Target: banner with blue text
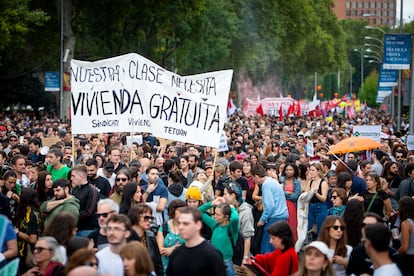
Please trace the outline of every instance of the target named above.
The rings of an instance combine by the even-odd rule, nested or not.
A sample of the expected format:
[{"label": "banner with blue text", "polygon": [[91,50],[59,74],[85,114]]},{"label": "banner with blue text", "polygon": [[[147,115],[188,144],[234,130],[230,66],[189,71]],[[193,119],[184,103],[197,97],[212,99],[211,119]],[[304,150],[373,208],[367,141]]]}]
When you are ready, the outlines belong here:
[{"label": "banner with blue text", "polygon": [[384,56],[383,69],[400,69],[402,70],[410,68],[411,54],[410,56],[411,44],[411,35],[407,34],[384,34]]},{"label": "banner with blue text", "polygon": [[151,61],[135,53],[131,53],[122,56],[91,62],[72,60],[71,65],[72,96],[71,100],[72,134],[82,134],[116,132],[148,132],[157,137],[201,145],[219,147],[221,132],[227,119],[227,106],[232,78],[233,70],[218,71],[188,76],[181,76],[168,71]]}]

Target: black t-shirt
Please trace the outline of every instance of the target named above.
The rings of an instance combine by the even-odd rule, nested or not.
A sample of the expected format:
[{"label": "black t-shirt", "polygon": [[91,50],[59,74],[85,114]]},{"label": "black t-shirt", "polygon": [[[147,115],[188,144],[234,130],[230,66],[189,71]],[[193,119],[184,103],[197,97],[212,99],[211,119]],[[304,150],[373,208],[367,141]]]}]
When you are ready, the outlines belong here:
[{"label": "black t-shirt", "polygon": [[212,275],[219,276],[226,276],[226,268],[221,253],[212,245],[207,241],[205,240],[197,246],[189,248],[185,246],[185,244],[175,249],[170,257],[167,269],[167,275],[172,276],[195,275],[208,276]]},{"label": "black t-shirt", "polygon": [[98,178],[93,179],[89,179],[90,183],[95,186],[99,193],[101,198],[108,198],[111,188],[111,186],[108,180],[105,178],[101,176],[96,177]]},{"label": "black t-shirt", "polygon": [[[230,178],[220,178],[216,186],[216,190],[220,190],[220,196],[223,196],[223,192],[225,187],[228,182],[233,182]],[[242,191],[248,191],[249,189],[248,183],[246,179],[242,177],[241,177],[234,181],[236,183],[241,187]]]},{"label": "black t-shirt", "polygon": [[99,229],[97,230],[96,230],[90,234],[89,233],[88,239],[92,239],[94,243],[94,248],[97,248],[98,251],[110,245],[109,244],[107,237],[107,236],[102,235],[99,231],[101,230]]},{"label": "black t-shirt", "polygon": [[[379,190],[374,200],[374,197],[376,193],[372,193],[366,192],[364,196],[364,205],[366,212],[373,212],[383,217],[384,215],[383,208],[384,210],[384,200],[389,198],[390,197],[385,191],[381,190]],[[368,211],[368,208],[371,204],[371,200],[373,200],[371,207]]]}]

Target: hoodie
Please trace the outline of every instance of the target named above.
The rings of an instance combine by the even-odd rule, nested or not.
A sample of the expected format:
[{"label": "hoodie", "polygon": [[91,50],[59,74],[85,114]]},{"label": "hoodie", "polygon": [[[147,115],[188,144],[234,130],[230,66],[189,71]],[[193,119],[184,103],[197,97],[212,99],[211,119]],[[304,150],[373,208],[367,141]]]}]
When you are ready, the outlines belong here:
[{"label": "hoodie", "polygon": [[40,208],[42,215],[45,220],[45,229],[48,225],[58,213],[63,212],[67,212],[71,213],[78,221],[79,215],[79,211],[80,205],[79,201],[75,196],[71,196],[71,197],[67,199],[61,204],[56,207],[49,212],[46,211],[47,205],[47,203],[52,201],[56,201],[56,199],[52,199],[48,201],[46,201],[42,203]]}]

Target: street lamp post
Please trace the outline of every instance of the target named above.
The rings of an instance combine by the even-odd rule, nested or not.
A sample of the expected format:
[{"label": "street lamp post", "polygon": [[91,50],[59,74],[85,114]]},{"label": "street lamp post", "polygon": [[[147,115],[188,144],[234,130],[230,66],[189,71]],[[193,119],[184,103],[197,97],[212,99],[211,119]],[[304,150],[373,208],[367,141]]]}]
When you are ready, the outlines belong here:
[{"label": "street lamp post", "polygon": [[361,73],[360,71],[361,75],[361,88],[362,90],[364,79],[364,58],[365,50],[363,49],[354,49],[354,51],[359,53],[360,54],[361,62]]}]

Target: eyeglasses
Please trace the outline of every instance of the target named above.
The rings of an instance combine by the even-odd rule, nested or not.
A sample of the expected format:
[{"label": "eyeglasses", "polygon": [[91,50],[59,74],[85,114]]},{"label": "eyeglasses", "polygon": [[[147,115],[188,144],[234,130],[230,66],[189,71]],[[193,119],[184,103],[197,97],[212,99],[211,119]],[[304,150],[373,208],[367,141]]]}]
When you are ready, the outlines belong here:
[{"label": "eyeglasses", "polygon": [[284,148],[284,150],[286,150],[290,151],[290,148]]},{"label": "eyeglasses", "polygon": [[101,213],[97,213],[96,215],[97,217],[101,217],[102,215],[102,217],[107,218],[109,215],[110,214],[114,212],[115,211],[109,211],[111,212]]},{"label": "eyeglasses", "polygon": [[106,227],[106,231],[109,232],[113,232],[111,231],[118,232],[126,231],[126,229],[123,229],[119,227]]},{"label": "eyeglasses", "polygon": [[154,217],[152,216],[142,216],[143,220],[146,221],[146,222],[151,220],[152,222],[154,219]]},{"label": "eyeglasses", "polygon": [[16,139],[9,139],[10,142],[16,142],[18,140]]},{"label": "eyeglasses", "polygon": [[85,266],[94,267],[98,267],[99,263],[100,262],[91,262],[87,261],[82,264]]},{"label": "eyeglasses", "polygon": [[118,181],[122,181],[123,182],[128,181],[128,178],[117,178],[114,180]]},{"label": "eyeglasses", "polygon": [[52,251],[53,251],[52,249],[43,247],[34,247],[33,249],[33,253],[38,253],[36,252],[41,253],[45,250]]},{"label": "eyeglasses", "polygon": [[333,195],[332,194],[331,199],[335,200],[338,196],[337,195]]},{"label": "eyeglasses", "polygon": [[83,148],[86,150],[91,150],[91,148]]},{"label": "eyeglasses", "polygon": [[330,227],[337,231],[337,230],[341,229],[339,230],[344,231],[345,230],[345,226],[334,225]]}]

